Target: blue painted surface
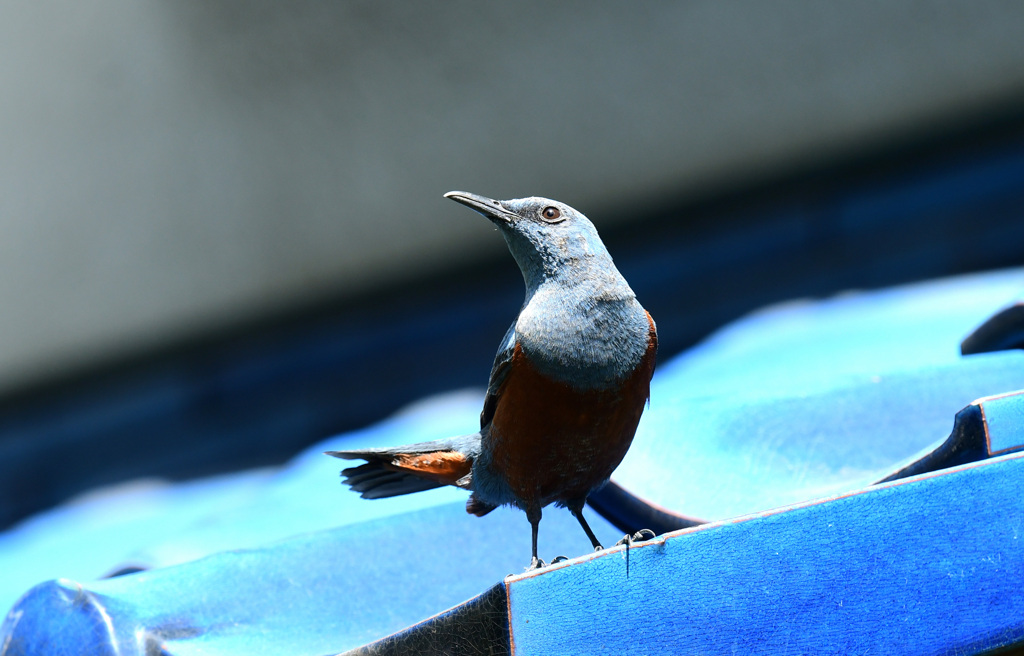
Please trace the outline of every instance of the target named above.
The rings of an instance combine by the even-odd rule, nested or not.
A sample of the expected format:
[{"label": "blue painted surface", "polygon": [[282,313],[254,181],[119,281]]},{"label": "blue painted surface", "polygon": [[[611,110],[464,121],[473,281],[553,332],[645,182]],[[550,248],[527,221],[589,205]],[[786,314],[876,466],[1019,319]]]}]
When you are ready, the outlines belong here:
[{"label": "blue painted surface", "polygon": [[[0,632],[25,647],[24,653],[13,648],[8,654],[90,653],[84,645],[96,644],[95,653],[146,654],[146,644],[159,644],[166,654],[322,655],[353,648],[401,629],[476,595],[529,562],[529,526],[521,513],[500,509],[481,519],[467,517],[462,503],[447,503],[414,512],[304,535],[260,548],[222,552],[190,563],[93,582],[58,581],[41,584],[19,602]],[[564,510],[545,517],[545,543],[590,545],[572,517]],[[594,516],[595,528],[607,535],[609,527]]]},{"label": "blue painted surface", "polygon": [[763,310],[727,327],[658,370],[653,383],[651,406],[641,422],[634,445],[612,478],[625,488],[661,506],[704,519],[726,518],[862,487],[889,474],[894,465],[937,445],[949,435],[956,412],[980,397],[1024,388],[1024,351],[1009,351],[963,357],[958,346],[966,334],[1016,297],[1024,286],[1024,271],[1014,270],[991,274],[959,277],[868,293],[849,293],[821,302],[795,302]]},{"label": "blue painted surface", "polygon": [[[477,421],[483,394],[472,392],[431,398],[378,425],[316,445],[279,470],[262,470],[175,485],[151,481],[115,488],[37,516],[0,536],[0,607],[9,608],[22,593],[41,581],[61,577],[90,582],[123,566],[166,567],[225,550],[256,547],[294,535],[382,518],[449,503],[465,504],[465,493],[451,488],[368,503],[340,485],[337,460],[323,456],[322,451],[343,444],[357,447],[386,446],[396,439],[422,440],[450,433]],[[552,509],[545,514],[545,528],[541,534],[541,545],[548,558],[560,553],[574,555],[589,550],[589,543],[577,527],[567,535],[546,527],[548,520],[567,511]],[[520,515],[520,526],[505,536],[526,555],[519,569],[529,561],[529,523]],[[597,518],[601,538],[613,542],[621,535]],[[452,558],[459,558],[460,549],[453,545]],[[463,513],[464,520],[472,524],[477,519]]]},{"label": "blue painted surface", "polygon": [[1024,464],[1024,454],[1017,454],[885,485],[847,496],[691,529],[631,548],[629,578],[622,548],[591,557],[584,566],[561,565],[539,574],[519,576],[509,581],[511,633],[517,656],[570,653],[831,654],[899,654],[973,653],[1024,639]]},{"label": "blue painted surface", "polygon": [[423,494],[369,503],[348,492],[340,485],[336,461],[321,454],[340,443],[382,447],[397,435],[423,440],[476,421],[483,394],[463,393],[434,398],[380,424],[312,447],[283,468],[261,470],[174,485],[159,481],[143,481],[96,493],[27,520],[0,536],[0,606],[9,607],[28,588],[44,580],[61,577],[89,582],[125,565],[153,568],[177,564],[223,550],[254,547],[297,534],[384,517],[465,499],[457,490],[439,490]]},{"label": "blue painted surface", "polygon": [[[387,422],[316,445],[284,467],[170,486],[153,482],[113,490],[37,516],[0,536],[0,605],[7,607],[33,584],[60,577],[81,581],[103,604],[68,607],[65,588],[47,583],[22,602],[18,634],[71,642],[97,620],[81,613],[102,606],[130,642],[133,626],[172,643],[171,653],[257,653],[263,644],[274,653],[325,653],[373,640],[480,593],[505,574],[522,569],[529,553],[529,527],[523,514],[505,509],[481,520],[464,514],[465,492],[443,490],[368,502],[340,488],[337,463],[320,452],[408,443],[468,432],[476,425],[483,394],[473,392],[430,399]],[[961,357],[957,348],[963,336],[1019,294],[1024,285],[1024,271],[1015,270],[833,298],[822,303],[794,303],[759,312],[720,331],[698,347],[659,368],[636,442],[614,479],[632,491],[674,510],[710,519],[732,517],[857,488],[948,435],[956,412],[978,397],[1024,388],[1024,353],[1013,351]],[[548,509],[540,533],[542,557],[588,553],[587,539],[564,510]],[[1019,440],[1017,407],[986,401],[993,441],[1002,445]],[[841,500],[826,505],[841,522],[853,521],[845,513],[885,514],[883,506],[854,507]],[[125,564],[153,568],[150,572],[89,583]],[[796,563],[768,572],[774,585],[802,576]],[[703,554],[714,566],[733,572],[726,547]],[[591,513],[591,523],[607,545],[620,535]],[[973,498],[981,491],[964,478],[962,493]],[[691,562],[671,576],[689,582]],[[767,544],[796,538],[761,534]],[[877,558],[887,560],[886,549],[870,547]],[[928,511],[942,514],[935,504],[921,502]]]},{"label": "blue painted surface", "polygon": [[994,455],[1019,449],[1024,445],[1024,397],[1024,393],[1001,395],[980,400],[987,431],[990,452]]}]

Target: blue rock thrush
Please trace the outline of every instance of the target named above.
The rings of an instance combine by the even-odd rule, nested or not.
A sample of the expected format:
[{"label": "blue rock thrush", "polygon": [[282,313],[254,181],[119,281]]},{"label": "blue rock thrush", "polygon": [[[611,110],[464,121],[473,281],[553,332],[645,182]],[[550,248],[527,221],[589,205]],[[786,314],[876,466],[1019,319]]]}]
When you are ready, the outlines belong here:
[{"label": "blue rock thrush", "polygon": [[361,465],[343,470],[344,481],[365,498],[383,498],[451,485],[472,491],[465,508],[472,514],[481,517],[500,505],[512,505],[525,511],[532,528],[532,568],[545,566],[538,557],[537,538],[542,508],[552,503],[570,509],[597,550],[602,547],[581,512],[588,496],[606,482],[629,448],[647,400],[656,359],[657,335],[654,323],[612,261],[593,224],[583,214],[562,203],[538,197],[499,201],[455,190],[444,195],[484,215],[498,227],[523,274],[527,291],[524,305],[502,341],[492,367],[478,433],[392,448],[327,452],[339,458],[367,460]]}]

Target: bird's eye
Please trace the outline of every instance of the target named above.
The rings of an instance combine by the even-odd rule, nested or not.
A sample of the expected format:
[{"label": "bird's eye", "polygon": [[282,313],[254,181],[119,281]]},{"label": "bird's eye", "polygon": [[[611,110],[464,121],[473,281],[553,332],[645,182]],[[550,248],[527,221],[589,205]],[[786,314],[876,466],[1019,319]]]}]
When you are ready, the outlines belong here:
[{"label": "bird's eye", "polygon": [[542,212],[542,218],[546,221],[553,222],[558,220],[561,216],[561,212],[557,208],[552,206],[547,206]]}]

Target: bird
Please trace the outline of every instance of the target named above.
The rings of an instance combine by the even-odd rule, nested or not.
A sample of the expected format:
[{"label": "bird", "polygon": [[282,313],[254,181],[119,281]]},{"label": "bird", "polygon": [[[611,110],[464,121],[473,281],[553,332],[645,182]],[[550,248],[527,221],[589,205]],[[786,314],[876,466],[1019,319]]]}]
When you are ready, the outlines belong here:
[{"label": "bird", "polygon": [[532,558],[527,571],[547,566],[538,556],[538,531],[543,508],[553,503],[572,512],[596,551],[603,548],[581,511],[589,495],[604,485],[629,449],[648,399],[657,356],[657,328],[615,265],[593,224],[584,214],[563,203],[540,197],[500,200],[454,190],[444,196],[476,211],[496,225],[521,271],[526,288],[525,301],[501,342],[492,366],[481,413],[479,432],[398,447],[326,452],[337,458],[366,461],[341,471],[345,483],[368,499],[391,497],[449,485],[468,490],[467,513],[481,517],[500,506],[512,506],[524,511],[532,529]]}]

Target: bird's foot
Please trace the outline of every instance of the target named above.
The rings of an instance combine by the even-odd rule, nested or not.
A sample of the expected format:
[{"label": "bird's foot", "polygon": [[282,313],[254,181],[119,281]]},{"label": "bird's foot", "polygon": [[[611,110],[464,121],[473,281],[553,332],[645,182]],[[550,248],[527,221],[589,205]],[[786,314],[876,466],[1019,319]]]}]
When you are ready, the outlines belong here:
[{"label": "bird's foot", "polygon": [[552,560],[550,564],[552,565],[558,563],[563,562],[568,560],[568,557],[563,555],[559,555],[561,556],[557,556]]},{"label": "bird's foot", "polygon": [[656,537],[655,533],[649,529],[641,529],[641,530],[632,535],[626,535],[616,543],[616,546],[638,542],[642,542],[650,540]]},{"label": "bird's foot", "polygon": [[524,571],[531,571],[541,569],[548,565],[541,559],[537,557],[533,557],[531,564]]},{"label": "bird's foot", "polygon": [[629,577],[630,573],[630,559],[631,545],[636,542],[642,542],[650,540],[656,537],[654,532],[649,529],[642,529],[631,536],[628,534],[617,542],[615,546],[626,545],[624,552],[626,564],[626,576]]}]

